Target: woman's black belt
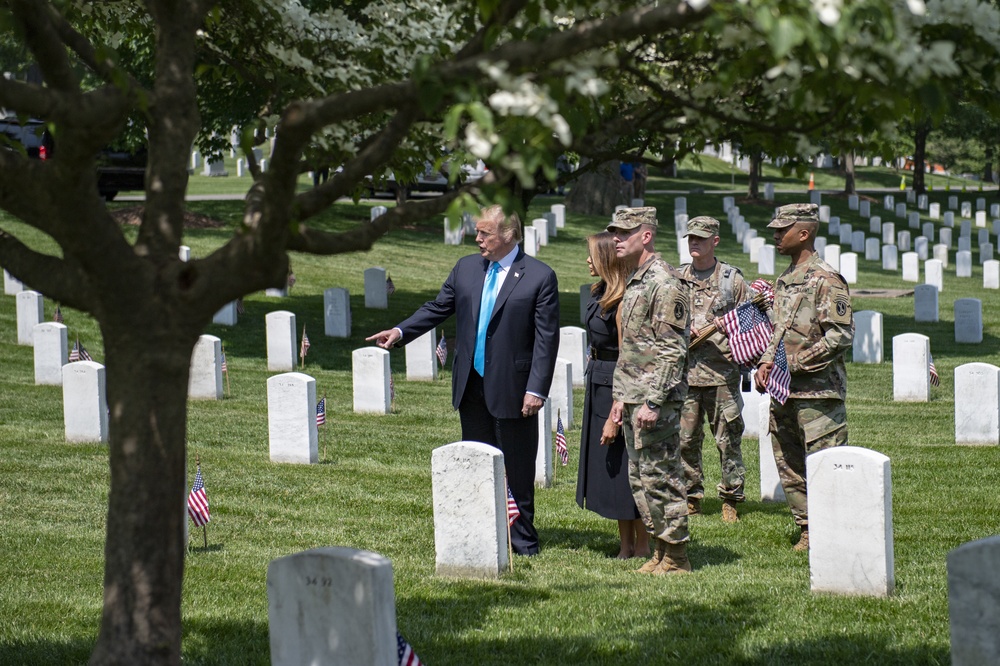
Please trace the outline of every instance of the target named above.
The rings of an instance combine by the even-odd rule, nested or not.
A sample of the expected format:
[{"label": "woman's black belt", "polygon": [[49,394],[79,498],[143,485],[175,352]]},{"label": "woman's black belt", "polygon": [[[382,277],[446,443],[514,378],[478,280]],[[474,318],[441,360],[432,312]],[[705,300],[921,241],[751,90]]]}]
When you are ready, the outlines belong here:
[{"label": "woman's black belt", "polygon": [[602,349],[594,347],[590,347],[590,358],[602,361],[618,361],[619,352],[618,349]]}]

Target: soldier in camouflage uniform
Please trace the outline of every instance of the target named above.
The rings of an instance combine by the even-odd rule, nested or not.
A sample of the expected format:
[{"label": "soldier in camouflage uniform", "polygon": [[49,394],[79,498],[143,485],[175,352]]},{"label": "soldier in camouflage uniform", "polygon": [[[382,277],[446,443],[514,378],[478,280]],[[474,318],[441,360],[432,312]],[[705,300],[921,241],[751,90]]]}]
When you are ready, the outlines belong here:
[{"label": "soldier in camouflage uniform", "polygon": [[608,231],[615,234],[617,256],[637,261],[638,267],[629,278],[620,308],[622,338],[619,357],[614,375],[612,419],[623,425],[629,461],[629,480],[638,509],[656,544],[652,558],[638,570],[644,573],[667,574],[691,571],[686,546],[689,537],[684,474],[679,452],[680,408],[687,391],[687,354],[689,330],[689,287],[679,273],[656,254],[653,246],[657,225],[655,207],[624,208],[616,212]]},{"label": "soldier in camouflage uniform", "polygon": [[[703,423],[707,419],[715,439],[720,458],[721,481],[716,488],[723,502],[722,515],[724,522],[736,522],[738,518],[736,504],[745,500],[744,489],[745,472],[741,448],[744,423],[742,416],[743,401],[740,391],[740,371],[730,352],[728,339],[720,325],[717,331],[689,351],[688,393],[682,407],[680,445],[687,482],[687,499],[689,514],[699,514],[704,493],[702,461]],[[693,262],[682,267],[681,273],[695,285],[691,293],[691,336],[692,340],[705,328],[749,298],[749,290],[739,269],[715,259],[715,248],[720,240],[718,219],[699,215],[688,222],[687,238]]]},{"label": "soldier in camouflage uniform", "polygon": [[776,463],[784,492],[801,535],[794,549],[802,551],[809,549],[805,457],[815,451],[847,444],[845,351],[852,347],[854,327],[849,291],[845,279],[815,253],[814,240],[818,226],[818,207],[813,204],[793,204],[779,207],[768,227],[774,229],[775,246],[780,254],[791,257],[791,266],[777,279],[774,304],[775,332],[759,363],[755,379],[758,390],[763,391],[772,370],[779,343],[783,340],[790,377],[789,397],[783,406],[771,398],[770,430]]}]

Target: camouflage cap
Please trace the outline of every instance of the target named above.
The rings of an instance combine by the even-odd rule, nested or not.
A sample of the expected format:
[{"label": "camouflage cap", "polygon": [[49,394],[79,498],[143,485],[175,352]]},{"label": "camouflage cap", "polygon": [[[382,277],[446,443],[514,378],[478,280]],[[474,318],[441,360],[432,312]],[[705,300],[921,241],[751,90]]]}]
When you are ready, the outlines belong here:
[{"label": "camouflage cap", "polygon": [[612,223],[608,225],[607,230],[618,229],[626,231],[634,229],[644,224],[657,228],[656,207],[639,207],[637,208],[624,208],[615,211]]},{"label": "camouflage cap", "polygon": [[799,204],[790,204],[778,207],[771,222],[767,226],[770,228],[785,228],[790,226],[797,222],[819,222],[817,204],[797,203]]},{"label": "camouflage cap", "polygon": [[710,238],[719,235],[720,222],[716,219],[708,216],[699,216],[688,220],[686,236],[695,236],[703,238]]}]

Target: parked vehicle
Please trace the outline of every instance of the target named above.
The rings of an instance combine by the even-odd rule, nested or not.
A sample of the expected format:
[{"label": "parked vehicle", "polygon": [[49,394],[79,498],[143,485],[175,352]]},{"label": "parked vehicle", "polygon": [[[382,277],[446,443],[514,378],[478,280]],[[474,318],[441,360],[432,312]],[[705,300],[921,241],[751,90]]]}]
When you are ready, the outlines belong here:
[{"label": "parked vehicle", "polygon": [[[113,200],[121,190],[145,190],[145,173],[148,156],[145,147],[135,151],[109,146],[101,150],[97,157],[97,170],[98,190],[101,196],[108,201]],[[31,119],[21,122],[16,116],[5,116],[0,119],[0,148],[10,150],[19,150],[23,148],[28,158],[44,160],[51,159],[55,156],[55,143],[42,120]]]}]

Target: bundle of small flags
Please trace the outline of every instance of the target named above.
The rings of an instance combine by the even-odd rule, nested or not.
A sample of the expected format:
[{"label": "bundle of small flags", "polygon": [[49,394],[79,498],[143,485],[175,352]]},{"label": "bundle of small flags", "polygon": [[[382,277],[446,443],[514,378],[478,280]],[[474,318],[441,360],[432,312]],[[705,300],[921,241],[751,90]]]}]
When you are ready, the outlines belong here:
[{"label": "bundle of small flags", "polygon": [[396,289],[391,277],[387,273],[386,284],[386,291],[387,295],[393,295]]},{"label": "bundle of small flags", "polygon": [[734,360],[739,364],[752,365],[766,349],[774,332],[773,326],[759,305],[771,306],[775,294],[766,280],[756,280],[751,286],[755,293],[753,298],[741,304],[721,317],[719,322],[729,339],[730,349]]},{"label": "bundle of small flags", "polygon": [[766,389],[769,394],[782,405],[786,402],[790,392],[790,374],[788,366],[784,340],[780,340],[774,358],[774,362],[767,380]]},{"label": "bundle of small flags", "polygon": [[399,666],[422,666],[422,663],[409,644],[397,631],[397,654]]},{"label": "bundle of small flags", "polygon": [[508,521],[508,525],[512,525],[521,515],[515,500],[509,487],[506,483],[506,478],[505,482],[507,497],[507,501],[506,505]]},{"label": "bundle of small flags", "polygon": [[83,346],[77,339],[68,357],[68,362],[87,361],[92,361],[93,359]]},{"label": "bundle of small flags", "polygon": [[564,466],[568,464],[569,456],[567,442],[565,435],[563,423],[560,416],[557,416],[557,421],[556,438],[555,442],[556,446],[556,450],[559,456],[562,465]]},{"label": "bundle of small flags", "polygon": [[326,399],[324,396],[318,403],[316,409],[316,423],[317,427],[325,425],[326,421]]},{"label": "bundle of small flags", "polygon": [[194,484],[188,497],[187,504],[189,516],[196,526],[205,526],[210,520],[210,510],[202,474],[199,463],[197,470]]},{"label": "bundle of small flags", "polygon": [[436,347],[435,352],[436,355],[441,367],[445,367],[448,354],[446,339],[442,334],[442,336]]}]

